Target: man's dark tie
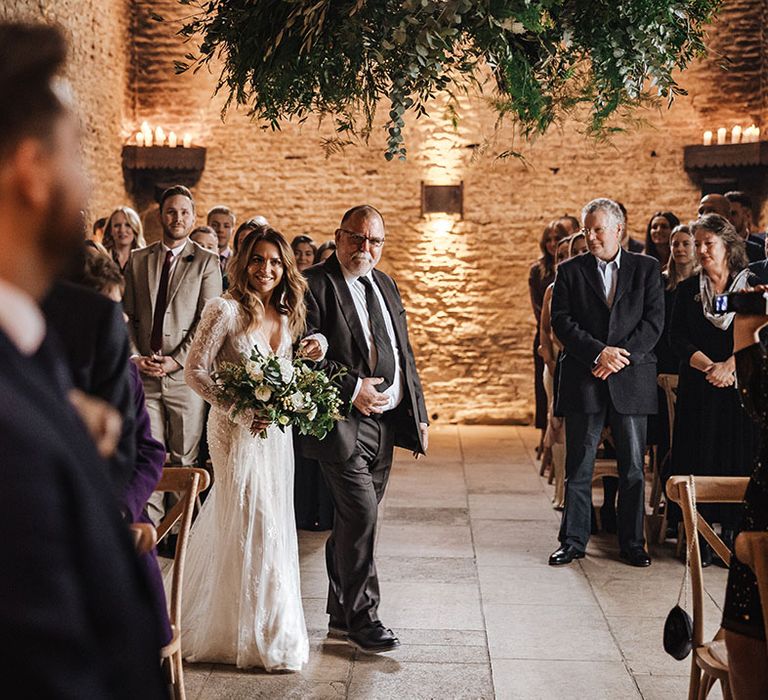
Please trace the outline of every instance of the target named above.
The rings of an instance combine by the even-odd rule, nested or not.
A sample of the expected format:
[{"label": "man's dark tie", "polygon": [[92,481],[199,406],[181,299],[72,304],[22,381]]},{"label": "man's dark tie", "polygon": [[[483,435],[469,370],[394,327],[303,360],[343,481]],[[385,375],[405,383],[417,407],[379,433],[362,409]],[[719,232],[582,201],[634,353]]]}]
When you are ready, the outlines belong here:
[{"label": "man's dark tie", "polygon": [[374,372],[374,376],[384,378],[383,382],[376,386],[378,391],[383,391],[390,387],[394,381],[395,361],[390,337],[387,331],[381,305],[373,289],[371,281],[366,277],[361,277],[357,279],[365,287],[366,301],[373,337],[377,352],[377,362]]},{"label": "man's dark tie", "polygon": [[153,352],[160,352],[162,349],[163,331],[163,324],[167,303],[167,298],[171,265],[173,258],[173,253],[169,249],[166,253],[158,287],[154,312],[150,343],[150,347]]}]

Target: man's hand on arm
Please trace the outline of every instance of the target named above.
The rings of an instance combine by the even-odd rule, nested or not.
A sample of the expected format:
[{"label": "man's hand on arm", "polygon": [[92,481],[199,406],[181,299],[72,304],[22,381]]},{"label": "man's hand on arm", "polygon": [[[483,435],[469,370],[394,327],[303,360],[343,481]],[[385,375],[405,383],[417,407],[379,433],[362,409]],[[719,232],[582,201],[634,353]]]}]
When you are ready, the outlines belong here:
[{"label": "man's hand on arm", "polygon": [[606,346],[601,352],[592,370],[593,376],[600,379],[607,379],[610,375],[620,371],[630,364],[630,352],[623,348],[611,346]]},{"label": "man's hand on arm", "polygon": [[181,369],[181,365],[169,356],[142,356],[138,355],[131,358],[141,373],[147,376],[157,377],[161,377]]},{"label": "man's hand on arm", "polygon": [[368,377],[361,379],[358,392],[351,403],[365,416],[382,413],[389,402],[389,398],[385,396],[376,389],[376,386],[382,382],[384,378]]}]

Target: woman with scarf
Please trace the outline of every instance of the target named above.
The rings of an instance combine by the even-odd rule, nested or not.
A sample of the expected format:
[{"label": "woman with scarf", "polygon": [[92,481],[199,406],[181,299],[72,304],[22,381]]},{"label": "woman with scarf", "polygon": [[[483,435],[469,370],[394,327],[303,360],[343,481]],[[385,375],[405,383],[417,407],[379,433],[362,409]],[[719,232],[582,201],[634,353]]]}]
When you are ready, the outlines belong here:
[{"label": "woman with scarf", "polygon": [[[696,255],[702,271],[678,285],[670,332],[673,349],[680,360],[680,370],[672,453],[672,474],[711,476],[749,476],[757,446],[757,429],[741,405],[735,385],[735,361],[733,353],[733,313],[717,314],[713,311],[714,296],[747,288],[748,263],[743,240],[727,220],[715,214],[707,214],[691,224],[690,229],[694,237]],[[732,505],[702,505],[700,511],[707,521],[721,523],[724,543],[732,548],[733,531],[738,521],[738,509]],[[713,553],[706,544],[702,549],[702,565],[712,564]]]}]

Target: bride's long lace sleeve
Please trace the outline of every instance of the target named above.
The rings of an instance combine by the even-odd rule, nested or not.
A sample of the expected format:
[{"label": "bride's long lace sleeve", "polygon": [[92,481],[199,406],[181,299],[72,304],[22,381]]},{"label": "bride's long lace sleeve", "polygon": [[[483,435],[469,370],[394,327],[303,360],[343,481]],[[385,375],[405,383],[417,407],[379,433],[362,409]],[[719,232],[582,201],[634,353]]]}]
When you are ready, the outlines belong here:
[{"label": "bride's long lace sleeve", "polygon": [[218,394],[215,383],[211,377],[216,359],[227,337],[236,324],[235,312],[231,303],[220,297],[209,299],[204,308],[185,365],[184,376],[186,383],[208,403],[228,414],[231,420],[245,427],[250,427],[253,420],[253,411],[243,411],[235,417],[232,416],[232,403],[222,400]]}]

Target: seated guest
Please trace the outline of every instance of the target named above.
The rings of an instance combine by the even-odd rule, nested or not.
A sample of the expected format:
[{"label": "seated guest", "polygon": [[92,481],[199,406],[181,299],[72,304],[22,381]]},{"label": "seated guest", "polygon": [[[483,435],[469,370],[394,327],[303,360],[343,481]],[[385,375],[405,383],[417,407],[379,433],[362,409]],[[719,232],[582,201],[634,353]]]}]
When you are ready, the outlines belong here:
[{"label": "seated guest", "polygon": [[69,49],[60,31],[51,25],[0,24],[0,211],[0,376],[0,452],[3,470],[0,492],[0,530],[3,534],[3,557],[0,573],[0,667],[20,684],[9,695],[27,698],[95,698],[159,700],[167,696],[159,664],[160,634],[152,609],[148,586],[139,568],[132,540],[118,510],[103,457],[114,447],[114,440],[100,452],[71,403],[71,385],[52,333],[46,334],[46,321],[38,305],[53,282],[82,248],[83,232],[80,211],[86,208],[86,177],[81,164],[78,120],[68,87],[59,78]]},{"label": "seated guest", "polygon": [[[724,195],[712,193],[704,196],[700,201],[698,209],[698,216],[701,217],[707,214],[716,214],[730,221],[732,209],[731,203]],[[742,240],[745,240],[745,251],[749,262],[752,263],[765,259],[765,253],[764,246],[760,244],[748,239],[747,235],[741,235]]]},{"label": "seated guest", "polygon": [[597,449],[606,424],[611,428],[620,478],[617,523],[621,559],[632,566],[648,566],[652,563],[645,549],[643,527],[644,505],[644,480],[643,471],[647,416],[657,411],[655,348],[663,328],[663,288],[657,260],[622,250],[624,219],[619,205],[610,199],[599,198],[585,205],[582,218],[590,254],[575,257],[560,264],[552,296],[552,327],[562,345],[555,412],[566,417],[566,497],[557,550],[550,556],[549,565],[563,565],[584,557],[590,533],[592,479]]},{"label": "seated guest", "polygon": [[299,271],[302,272],[313,265],[317,251],[317,247],[311,237],[307,235],[299,235],[294,237],[291,243],[291,247],[293,251]]},{"label": "seated guest", "polygon": [[578,218],[567,214],[556,220],[561,226],[563,226],[568,236],[572,236],[580,231],[581,225]]},{"label": "seated guest", "polygon": [[336,250],[336,245],[335,241],[329,240],[320,245],[316,250],[314,265],[323,262],[332,255],[333,255]]},{"label": "seated guest", "polygon": [[553,220],[547,225],[542,233],[539,243],[541,255],[530,267],[528,283],[531,304],[536,325],[536,330],[533,343],[535,407],[535,427],[540,430],[540,442],[536,452],[539,457],[543,450],[543,441],[547,426],[547,399],[543,381],[544,362],[538,352],[538,348],[540,344],[540,318],[544,292],[554,279],[554,267],[555,253],[559,242],[568,235],[565,227]]},{"label": "seated guest", "polygon": [[190,233],[190,238],[196,243],[204,249],[213,252],[218,253],[218,239],[215,231],[209,226],[200,226],[193,229]]},{"label": "seated guest", "polygon": [[116,209],[107,220],[104,231],[102,243],[118,266],[119,269],[123,274],[132,250],[146,247],[141,220],[136,212],[131,207],[123,206]]},{"label": "seated guest", "polygon": [[[708,213],[690,225],[701,270],[698,274],[679,283],[671,321],[670,337],[673,349],[680,361],[671,461],[672,474],[706,476],[746,476],[751,468],[757,444],[757,430],[741,406],[735,384],[735,360],[733,354],[733,313],[717,314],[713,312],[714,295],[745,289],[748,277],[745,243],[726,218]],[[737,510],[731,505],[703,504],[700,511],[708,520],[722,524],[724,542],[732,549]],[[702,541],[702,565],[712,564],[713,554],[708,544]]]},{"label": "seated guest", "polygon": [[659,261],[661,268],[665,268],[670,256],[670,236],[672,229],[679,225],[679,220],[672,212],[663,212],[659,211],[652,216],[647,225],[645,243],[645,254],[655,258]]},{"label": "seated guest", "polygon": [[235,214],[226,206],[219,205],[214,207],[208,211],[206,221],[207,226],[213,230],[217,238],[217,246],[216,251],[219,256],[222,275],[224,274],[228,263],[233,251],[230,247],[230,243],[236,220]]},{"label": "seated guest", "polygon": [[233,255],[237,254],[241,242],[247,235],[258,228],[265,226],[269,226],[269,223],[265,217],[261,216],[255,216],[243,222],[237,229],[234,235],[232,247]]},{"label": "seated guest", "polygon": [[[768,697],[768,670],[764,618],[755,574],[734,555],[731,559],[723,611],[722,627],[726,630],[725,638],[729,661],[729,679],[734,699],[762,699]],[[743,406],[750,416],[759,426],[762,440],[759,454],[747,488],[738,531],[768,531],[768,354],[757,333],[768,325],[768,316],[737,316],[734,321],[734,350],[738,385]]]}]

